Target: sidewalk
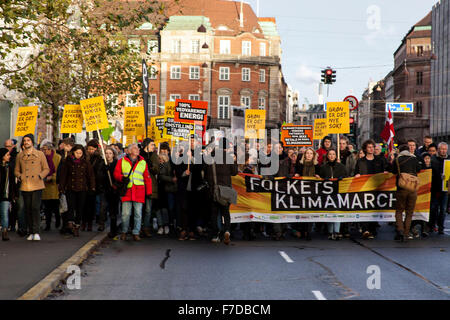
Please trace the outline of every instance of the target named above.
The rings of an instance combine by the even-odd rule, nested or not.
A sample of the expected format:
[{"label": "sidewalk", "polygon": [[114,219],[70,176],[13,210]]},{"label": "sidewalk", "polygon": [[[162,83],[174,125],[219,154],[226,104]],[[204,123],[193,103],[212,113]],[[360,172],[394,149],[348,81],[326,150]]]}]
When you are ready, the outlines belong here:
[{"label": "sidewalk", "polygon": [[25,237],[21,238],[15,233],[9,233],[10,239],[8,242],[0,241],[0,300],[12,300],[18,298],[74,254],[89,241],[99,234],[98,232],[80,232],[80,237],[76,238],[59,234],[59,230],[54,229],[48,232],[41,231],[41,241],[27,241]]}]

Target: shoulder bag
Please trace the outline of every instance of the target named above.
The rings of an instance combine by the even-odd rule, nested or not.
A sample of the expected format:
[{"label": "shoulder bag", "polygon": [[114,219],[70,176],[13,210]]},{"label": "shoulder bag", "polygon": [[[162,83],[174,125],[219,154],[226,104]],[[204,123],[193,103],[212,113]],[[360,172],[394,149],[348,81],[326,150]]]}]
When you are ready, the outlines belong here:
[{"label": "shoulder bag", "polygon": [[217,184],[216,165],[214,161],[212,165],[214,182],[213,195],[213,200],[223,206],[227,206],[231,204],[236,204],[237,202],[237,193],[233,188],[226,186],[222,186]]},{"label": "shoulder bag", "polygon": [[[415,192],[418,191],[419,187],[419,179],[418,177],[408,173],[402,173],[400,170],[400,166],[398,158],[397,157],[396,162],[398,170],[398,186],[403,189],[407,190],[411,192]],[[411,159],[406,159],[402,164],[406,162]]]}]

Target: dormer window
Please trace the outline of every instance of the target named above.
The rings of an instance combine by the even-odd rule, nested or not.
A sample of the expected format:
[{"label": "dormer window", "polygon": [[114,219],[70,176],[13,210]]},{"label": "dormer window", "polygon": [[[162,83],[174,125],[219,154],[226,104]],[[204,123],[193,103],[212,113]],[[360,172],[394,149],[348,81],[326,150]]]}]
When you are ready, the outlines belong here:
[{"label": "dormer window", "polygon": [[227,26],[223,25],[219,25],[218,28],[219,31],[228,31],[229,30]]}]

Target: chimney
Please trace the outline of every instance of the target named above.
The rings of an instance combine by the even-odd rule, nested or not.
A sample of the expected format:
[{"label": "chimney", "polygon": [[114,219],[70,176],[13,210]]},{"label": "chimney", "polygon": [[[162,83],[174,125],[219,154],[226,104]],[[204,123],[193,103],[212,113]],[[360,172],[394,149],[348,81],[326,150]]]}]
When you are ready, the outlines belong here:
[{"label": "chimney", "polygon": [[243,28],[244,26],[243,8],[243,0],[241,0],[241,4],[240,17],[240,27]]}]

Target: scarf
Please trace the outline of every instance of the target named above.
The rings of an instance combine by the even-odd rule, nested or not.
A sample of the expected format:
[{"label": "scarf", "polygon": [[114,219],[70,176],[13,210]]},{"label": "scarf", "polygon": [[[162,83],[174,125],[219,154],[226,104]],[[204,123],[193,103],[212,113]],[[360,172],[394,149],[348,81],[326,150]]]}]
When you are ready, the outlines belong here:
[{"label": "scarf", "polygon": [[77,159],[73,156],[71,156],[72,160],[74,164],[80,164],[81,162],[81,158],[79,159]]},{"label": "scarf", "polygon": [[55,166],[53,161],[54,151],[55,150],[51,150],[51,155],[45,155],[47,160],[48,165],[50,170],[47,176],[48,177],[52,176],[56,171]]},{"label": "scarf", "polygon": [[303,165],[303,169],[302,176],[309,177],[314,177],[315,175],[315,168],[314,161],[305,161]]}]

